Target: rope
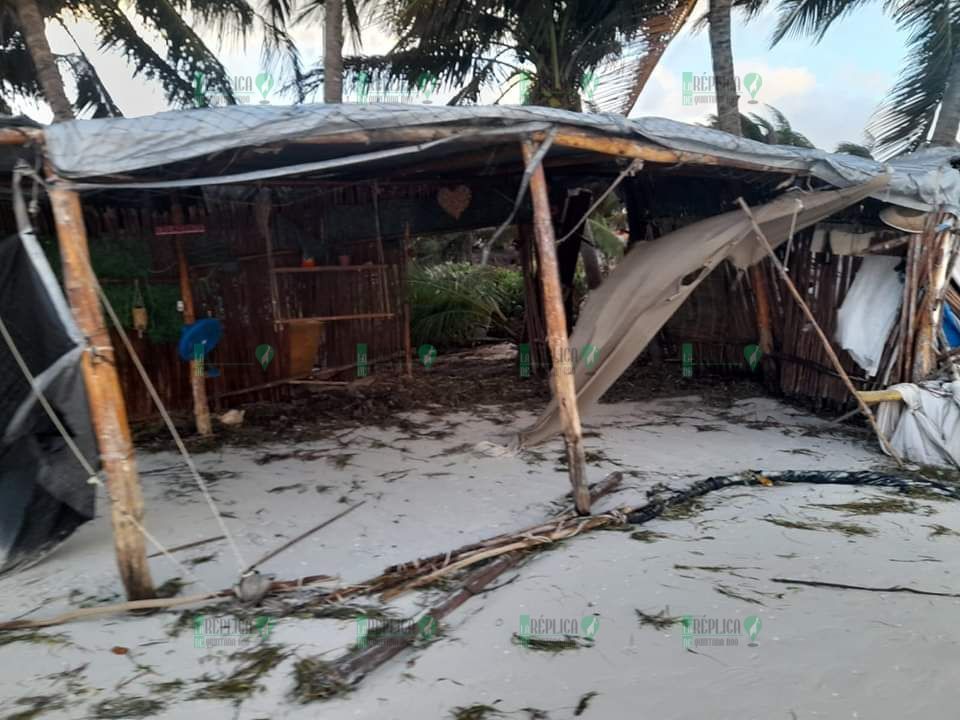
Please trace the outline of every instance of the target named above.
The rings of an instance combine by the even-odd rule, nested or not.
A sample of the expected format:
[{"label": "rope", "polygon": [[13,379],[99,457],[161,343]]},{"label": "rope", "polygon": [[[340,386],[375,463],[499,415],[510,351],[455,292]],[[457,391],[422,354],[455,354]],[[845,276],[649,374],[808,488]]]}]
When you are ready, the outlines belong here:
[{"label": "rope", "polygon": [[234,554],[239,572],[243,574],[248,564],[243,557],[232,534],[225,523],[205,482],[197,469],[172,420],[121,323],[87,260],[89,272],[96,290],[128,353],[174,440],[181,454],[203,495],[212,513],[215,517]]},{"label": "rope", "polygon": [[[88,256],[84,256],[83,260],[94,287],[109,315],[128,353],[174,440],[178,448],[233,552],[236,559],[239,572],[243,574],[247,565],[232,535],[219,512],[206,484],[196,467],[163,403],[108,298],[103,290],[93,269]],[[20,176],[30,176],[35,182],[46,186],[42,178],[32,169],[25,169],[17,176],[13,187],[15,195],[21,196]]]},{"label": "rope", "polygon": [[2,318],[0,318],[0,333],[15,360],[31,387],[39,402],[71,451],[87,474],[89,484],[100,485],[105,489],[113,507],[119,509],[122,515],[161,553],[186,574],[192,576],[210,592],[215,592],[208,586],[192,571],[171,555],[167,548],[148,531],[131,513],[117,503],[109,488],[99,480],[97,471],[93,468],[62,423],[54,409],[46,398],[26,364]]},{"label": "rope", "polygon": [[568,233],[556,241],[558,245],[566,240],[577,231],[613,190],[629,175],[633,175],[643,167],[643,161],[638,159],[634,159],[627,168],[624,169],[601,196],[595,201]]},{"label": "rope", "polygon": [[481,265],[486,265],[489,253],[492,249],[495,242],[505,230],[509,227],[520,208],[534,172],[546,155],[553,143],[557,132],[557,127],[551,127],[537,150],[532,157],[530,163],[526,166],[515,197],[514,204],[508,216],[485,243]]}]

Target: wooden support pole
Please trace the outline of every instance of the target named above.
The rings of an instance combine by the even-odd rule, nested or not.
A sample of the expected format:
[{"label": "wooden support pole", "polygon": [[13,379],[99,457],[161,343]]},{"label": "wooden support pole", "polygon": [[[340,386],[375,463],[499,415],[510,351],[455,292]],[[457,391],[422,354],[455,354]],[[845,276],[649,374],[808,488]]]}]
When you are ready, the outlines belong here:
[{"label": "wooden support pole", "polygon": [[953,253],[953,233],[951,229],[935,235],[935,241],[931,250],[929,266],[924,268],[926,289],[916,335],[913,368],[913,380],[920,381],[928,378],[937,370],[937,351],[935,340],[941,321],[942,300]]},{"label": "wooden support pole", "polygon": [[[202,364],[192,357],[190,361],[190,382],[194,405],[194,414],[197,431],[201,436],[209,436],[213,434],[206,392],[206,380]],[[195,311],[192,298],[192,291],[189,278],[189,271],[181,240],[178,236],[176,240],[176,247],[178,259],[181,294],[184,303],[183,320],[185,325],[190,325],[196,321]]]},{"label": "wooden support pole", "polygon": [[[201,436],[211,436],[213,433],[206,390],[206,379],[203,365],[191,355],[190,366],[190,381],[194,405],[194,414],[197,431]],[[183,305],[183,320],[185,325],[190,325],[196,322],[196,317],[189,274],[189,269],[181,237],[177,235],[175,243],[178,261],[180,286]],[[184,219],[182,207],[175,200],[172,207],[172,220],[174,224],[182,224]]]},{"label": "wooden support pole", "polygon": [[71,311],[80,330],[87,340],[90,351],[82,353],[82,370],[102,465],[111,499],[111,516],[118,569],[129,600],[139,600],[155,597],[145,550],[144,538],[130,518],[143,524],[143,501],[124,400],[115,365],[115,356],[96,290],[97,285],[90,262],[87,239],[79,197],[76,192],[51,186],[49,193],[60,249],[64,284]]},{"label": "wooden support pole", "polygon": [[772,314],[766,275],[761,263],[756,263],[749,268],[751,284],[754,292],[759,341],[759,346],[762,352],[762,361],[764,369],[769,370],[774,351],[772,324]]},{"label": "wooden support pole", "polygon": [[824,347],[825,351],[850,393],[855,399],[864,415],[872,427],[882,447],[895,461],[900,468],[904,468],[903,461],[889,443],[887,439],[877,424],[875,417],[854,386],[826,336],[809,307],[796,287],[782,263],[776,255],[774,249],[759,226],[745,201],[740,197],[738,202],[750,221],[758,240],[762,243],[788,289],[799,305],[807,320],[812,326]]},{"label": "wooden support pole", "polygon": [[[568,342],[566,320],[564,310],[546,180],[542,166],[538,164],[531,177],[530,190],[533,206],[535,235],[540,261],[539,265],[544,297],[548,342],[553,362],[552,383],[563,431],[575,506],[580,515],[589,515],[591,502],[586,480],[586,465],[573,371],[573,365]],[[523,141],[522,149],[525,165],[530,166],[534,153],[534,145],[529,141]]]}]

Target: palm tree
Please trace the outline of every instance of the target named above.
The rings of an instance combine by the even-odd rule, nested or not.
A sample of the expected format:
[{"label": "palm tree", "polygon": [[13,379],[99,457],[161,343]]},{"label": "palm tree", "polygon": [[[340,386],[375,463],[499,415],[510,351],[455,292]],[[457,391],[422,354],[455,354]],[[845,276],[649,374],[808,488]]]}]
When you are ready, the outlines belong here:
[{"label": "palm tree", "polygon": [[[936,145],[955,144],[960,126],[960,4],[954,0],[885,0],[883,7],[901,29],[908,33],[908,57],[895,86],[873,114],[868,129],[876,139],[874,150],[884,157],[915,149],[927,140]],[[773,45],[788,35],[811,35],[819,43],[835,20],[865,4],[868,0],[783,0],[778,24],[773,39]]]},{"label": "palm tree", "polygon": [[[503,94],[523,80],[529,82],[528,103],[577,110],[581,110],[581,87],[585,78],[606,60],[620,55],[635,39],[653,34],[650,24],[674,13],[685,0],[574,0],[531,3],[506,0],[386,0],[376,8],[378,20],[398,36],[397,44],[388,55],[345,59],[345,66],[355,71],[361,70],[395,84],[414,87],[426,78],[458,88],[452,103],[477,102],[481,88],[500,85]],[[320,72],[316,69],[307,80],[318,88]]]},{"label": "palm tree", "polygon": [[738,98],[734,70],[731,40],[731,12],[734,0],[710,0],[708,13],[709,33],[717,110],[717,125],[719,129],[734,135],[740,136],[742,132],[738,107]]},{"label": "palm tree", "polygon": [[[226,70],[199,35],[198,28],[211,28],[221,37],[245,39],[255,27],[262,30],[264,37],[263,57],[269,68],[281,63],[283,75],[293,75],[297,88],[302,78],[299,55],[286,30],[290,8],[289,0],[266,0],[258,10],[245,0],[222,2],[214,0],[141,0],[131,6],[146,31],[160,33],[166,46],[163,54],[155,50],[130,19],[118,0],[0,0],[0,90],[4,95],[19,96],[48,102],[57,121],[71,119],[79,112],[91,111],[96,118],[121,114],[93,64],[83,52],[57,56],[51,50],[45,34],[46,21],[58,22],[66,29],[69,19],[82,19],[95,26],[102,50],[119,49],[133,68],[133,74],[160,81],[168,101],[176,107],[207,103],[206,96],[196,91],[197,78],[228,103],[236,102]],[[69,71],[76,87],[76,99],[69,101],[62,72]]]},{"label": "palm tree", "polygon": [[298,23],[311,22],[321,13],[324,26],[324,55],[322,66],[312,71],[306,79],[306,86],[314,90],[318,85],[323,84],[323,97],[325,103],[341,103],[343,99],[343,70],[344,66],[343,49],[344,38],[343,29],[344,13],[356,45],[359,46],[360,28],[359,12],[367,0],[308,0],[297,21]]}]

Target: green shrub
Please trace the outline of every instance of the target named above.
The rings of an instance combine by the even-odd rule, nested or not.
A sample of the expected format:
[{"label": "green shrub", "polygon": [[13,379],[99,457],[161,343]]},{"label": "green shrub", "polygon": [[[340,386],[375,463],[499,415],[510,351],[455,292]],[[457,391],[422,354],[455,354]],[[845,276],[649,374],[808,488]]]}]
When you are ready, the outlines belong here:
[{"label": "green shrub", "polygon": [[408,277],[408,290],[411,307],[411,332],[415,346],[427,342],[437,347],[461,346],[475,343],[489,336],[514,339],[523,310],[523,278],[518,270],[460,263],[444,263],[430,266],[412,265]]}]

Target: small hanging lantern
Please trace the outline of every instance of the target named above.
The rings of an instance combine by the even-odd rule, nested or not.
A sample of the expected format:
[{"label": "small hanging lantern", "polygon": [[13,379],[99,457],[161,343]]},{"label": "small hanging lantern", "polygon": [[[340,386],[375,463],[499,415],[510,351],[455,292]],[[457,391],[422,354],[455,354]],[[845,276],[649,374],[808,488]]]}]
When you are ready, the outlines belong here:
[{"label": "small hanging lantern", "polygon": [[144,331],[148,328],[148,315],[139,286],[139,280],[135,279],[134,284],[134,292],[132,306],[132,317],[134,329],[138,332],[138,336],[142,339]]}]

